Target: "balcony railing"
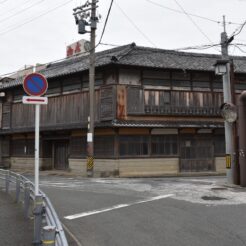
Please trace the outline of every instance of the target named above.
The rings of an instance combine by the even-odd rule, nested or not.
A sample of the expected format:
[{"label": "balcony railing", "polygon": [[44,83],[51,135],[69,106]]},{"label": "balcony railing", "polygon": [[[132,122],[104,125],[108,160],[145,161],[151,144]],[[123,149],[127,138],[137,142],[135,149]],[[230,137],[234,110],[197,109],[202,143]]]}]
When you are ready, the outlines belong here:
[{"label": "balcony railing", "polygon": [[145,114],[152,115],[175,115],[194,116],[219,116],[220,114],[220,109],[217,107],[191,107],[171,106],[153,106],[145,105]]}]

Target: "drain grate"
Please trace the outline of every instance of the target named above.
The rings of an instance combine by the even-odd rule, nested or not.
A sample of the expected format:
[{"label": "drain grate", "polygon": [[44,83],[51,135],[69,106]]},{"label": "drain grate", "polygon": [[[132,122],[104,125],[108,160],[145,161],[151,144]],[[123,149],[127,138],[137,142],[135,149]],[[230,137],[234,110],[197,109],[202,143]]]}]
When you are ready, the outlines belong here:
[{"label": "drain grate", "polygon": [[226,198],[215,196],[202,196],[201,198],[204,200],[214,201],[227,200]]}]

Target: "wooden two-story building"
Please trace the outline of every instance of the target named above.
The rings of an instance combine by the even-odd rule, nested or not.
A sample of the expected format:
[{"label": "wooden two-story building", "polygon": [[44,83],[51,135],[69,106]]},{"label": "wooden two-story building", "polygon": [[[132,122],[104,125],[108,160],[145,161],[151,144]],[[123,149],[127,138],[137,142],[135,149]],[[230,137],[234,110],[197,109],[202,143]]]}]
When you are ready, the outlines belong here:
[{"label": "wooden two-story building", "polygon": [[[221,76],[215,76],[213,65],[220,56],[215,55],[179,52],[175,51],[142,47],[136,46],[135,43],[96,53],[95,105],[95,176],[148,176],[177,175],[190,172],[225,172],[225,152],[224,125],[219,108],[223,101],[222,80]],[[60,62],[49,64],[40,72],[48,78],[49,87],[46,94],[49,100],[48,106],[41,106],[40,141],[41,169],[60,169],[76,172],[80,175],[86,175],[86,141],[89,97],[88,92],[88,72],[89,62],[88,55],[80,55]],[[1,117],[0,134],[0,165],[14,169],[28,170],[34,168],[34,107],[30,105],[23,105],[21,101],[24,92],[22,86],[22,78],[3,81],[0,87],[0,92],[6,96],[1,97],[0,110]],[[233,57],[235,69],[235,93],[239,94],[242,90],[246,89],[246,57]]]}]

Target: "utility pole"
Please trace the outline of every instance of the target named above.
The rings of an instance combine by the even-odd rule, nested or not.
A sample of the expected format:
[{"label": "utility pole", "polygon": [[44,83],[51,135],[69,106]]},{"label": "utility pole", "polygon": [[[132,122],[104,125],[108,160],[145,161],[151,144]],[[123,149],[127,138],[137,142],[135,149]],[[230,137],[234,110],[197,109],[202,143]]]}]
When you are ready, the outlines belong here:
[{"label": "utility pole", "polygon": [[[95,73],[95,37],[98,19],[96,15],[96,11],[97,5],[98,0],[91,0],[91,2],[88,1],[83,5],[74,9],[74,14],[76,23],[78,26],[78,31],[80,34],[84,34],[88,32],[85,28],[86,26],[90,26],[90,41],[89,70],[89,113],[88,122],[87,145],[87,177],[93,177],[94,169],[94,99],[94,95]],[[86,19],[89,18],[89,21]]]},{"label": "utility pole", "polygon": [[[227,168],[226,169],[227,183],[230,184],[234,184],[235,182],[234,178],[235,176],[234,171],[235,173],[235,163],[236,157],[235,152],[235,148],[233,132],[233,128],[235,123],[231,123],[226,121],[224,122],[225,132],[225,143]],[[232,93],[235,93],[231,91],[230,71],[231,67],[230,64],[228,52],[228,47],[229,43],[233,40],[232,38],[228,39],[226,31],[226,27],[225,16],[223,16],[223,31],[221,34],[221,44],[222,60],[224,60],[228,61],[226,64],[226,72],[223,76],[223,89],[224,103],[228,103],[231,104],[232,102]]]}]

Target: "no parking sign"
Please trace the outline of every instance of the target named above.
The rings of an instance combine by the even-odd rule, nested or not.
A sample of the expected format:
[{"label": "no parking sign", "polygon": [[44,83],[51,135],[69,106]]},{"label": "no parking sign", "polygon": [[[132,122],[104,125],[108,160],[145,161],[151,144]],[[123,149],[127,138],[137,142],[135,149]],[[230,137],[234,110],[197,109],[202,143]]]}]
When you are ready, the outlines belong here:
[{"label": "no parking sign", "polygon": [[48,83],[46,79],[42,74],[38,73],[31,73],[24,78],[23,85],[24,90],[28,95],[33,96],[40,96],[44,95],[47,90],[48,86]]}]

